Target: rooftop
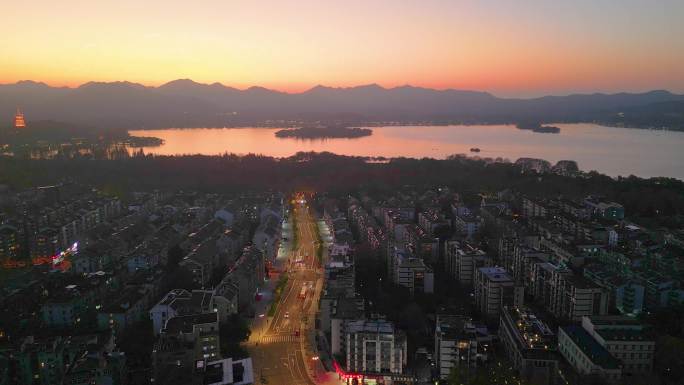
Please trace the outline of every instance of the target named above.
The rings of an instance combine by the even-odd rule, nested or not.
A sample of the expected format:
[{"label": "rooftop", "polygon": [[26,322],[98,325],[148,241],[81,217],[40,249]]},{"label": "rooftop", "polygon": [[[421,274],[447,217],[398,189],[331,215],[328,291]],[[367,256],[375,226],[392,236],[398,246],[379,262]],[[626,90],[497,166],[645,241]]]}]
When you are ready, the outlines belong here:
[{"label": "rooftop", "polygon": [[168,320],[165,327],[165,332],[169,334],[188,333],[192,333],[194,325],[197,325],[213,323],[218,323],[218,314],[214,312],[210,313],[205,313],[174,317]]},{"label": "rooftop", "polygon": [[370,333],[393,334],[394,332],[394,326],[391,322],[383,320],[369,320],[364,319],[360,320],[349,321],[346,325],[346,329],[347,333]]},{"label": "rooftop", "polygon": [[443,338],[449,340],[454,340],[459,338],[463,333],[466,323],[471,322],[471,320],[469,317],[461,315],[438,315],[436,322],[436,333],[441,333]]},{"label": "rooftop", "polygon": [[549,327],[532,313],[526,310],[517,308],[507,308],[506,313],[511,321],[511,326],[515,328],[518,341],[521,348],[526,349],[555,350],[555,335]]},{"label": "rooftop", "polygon": [[599,329],[595,331],[599,335],[606,341],[654,341],[655,337],[653,333],[647,330],[648,331],[629,329],[614,329],[610,330],[606,329]]},{"label": "rooftop", "polygon": [[363,315],[363,302],[357,298],[340,297],[335,301],[335,305],[332,317],[340,319],[355,319]]},{"label": "rooftop", "polygon": [[[206,364],[205,369],[203,383],[209,385],[228,385],[249,384],[254,383],[252,363],[250,358],[234,361],[229,358],[221,360],[210,362]],[[199,361],[197,365],[203,365]]]},{"label": "rooftop", "polygon": [[148,291],[144,286],[129,286],[123,290],[123,292],[112,300],[107,301],[101,312],[106,313],[125,313],[136,303],[144,298]]},{"label": "rooftop", "polygon": [[191,298],[191,294],[187,290],[181,289],[175,289],[170,291],[169,291],[159,303],[159,305],[169,305],[173,303],[177,298],[187,298],[187,299]]},{"label": "rooftop", "polygon": [[620,363],[584,329],[580,326],[576,325],[569,325],[560,328],[587,357],[595,364],[607,369],[615,369],[619,368]]},{"label": "rooftop", "polygon": [[488,280],[496,282],[512,281],[511,277],[509,276],[507,271],[500,267],[484,267],[477,269],[486,276]]},{"label": "rooftop", "polygon": [[594,283],[590,280],[582,276],[572,274],[566,276],[565,280],[575,287],[581,289],[586,289],[599,288],[599,286]]}]

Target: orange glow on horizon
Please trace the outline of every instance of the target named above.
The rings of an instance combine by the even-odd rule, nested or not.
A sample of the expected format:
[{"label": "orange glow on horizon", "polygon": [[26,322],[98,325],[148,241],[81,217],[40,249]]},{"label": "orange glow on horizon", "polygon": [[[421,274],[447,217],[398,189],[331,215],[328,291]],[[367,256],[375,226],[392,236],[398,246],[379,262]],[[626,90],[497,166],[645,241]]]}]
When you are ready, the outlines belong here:
[{"label": "orange glow on horizon", "polygon": [[684,27],[676,15],[684,14],[684,2],[664,0],[657,7],[611,0],[599,3],[585,0],[565,4],[537,0],[515,1],[450,1],[428,0],[418,3],[381,0],[332,3],[303,0],[294,3],[270,1],[255,3],[206,0],[200,8],[178,0],[71,1],[66,4],[44,0],[29,3],[13,2],[4,5],[2,26],[6,32],[0,42],[0,51],[9,52],[0,63],[0,83],[12,83],[26,78],[52,85],[74,87],[90,81],[129,81],[154,87],[184,77],[202,83],[220,83],[243,90],[254,85],[296,94],[319,84],[335,87],[348,87],[376,83],[388,88],[407,84],[438,89],[454,88],[487,91],[497,94],[516,95],[586,91],[634,91],[656,89],[684,92],[684,39]]}]

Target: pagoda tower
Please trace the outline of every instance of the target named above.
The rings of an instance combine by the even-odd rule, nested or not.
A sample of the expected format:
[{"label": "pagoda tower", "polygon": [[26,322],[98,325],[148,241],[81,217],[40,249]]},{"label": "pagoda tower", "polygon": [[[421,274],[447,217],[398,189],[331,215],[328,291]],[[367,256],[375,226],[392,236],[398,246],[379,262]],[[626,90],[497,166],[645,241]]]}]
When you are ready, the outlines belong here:
[{"label": "pagoda tower", "polygon": [[24,116],[20,109],[17,106],[17,111],[14,118],[14,125],[15,129],[22,129],[26,127]]}]

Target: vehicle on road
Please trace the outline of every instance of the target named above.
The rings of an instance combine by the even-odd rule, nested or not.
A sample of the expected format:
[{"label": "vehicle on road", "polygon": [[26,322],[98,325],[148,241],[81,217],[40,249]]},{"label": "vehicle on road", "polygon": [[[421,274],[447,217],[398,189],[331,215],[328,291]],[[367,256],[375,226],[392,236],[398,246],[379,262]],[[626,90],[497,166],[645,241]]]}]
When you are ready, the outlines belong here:
[{"label": "vehicle on road", "polygon": [[289,319],[289,312],[285,312],[284,317],[284,318]]},{"label": "vehicle on road", "polygon": [[300,291],[299,298],[301,299],[305,299],[307,294],[308,288],[306,282],[302,287]]}]

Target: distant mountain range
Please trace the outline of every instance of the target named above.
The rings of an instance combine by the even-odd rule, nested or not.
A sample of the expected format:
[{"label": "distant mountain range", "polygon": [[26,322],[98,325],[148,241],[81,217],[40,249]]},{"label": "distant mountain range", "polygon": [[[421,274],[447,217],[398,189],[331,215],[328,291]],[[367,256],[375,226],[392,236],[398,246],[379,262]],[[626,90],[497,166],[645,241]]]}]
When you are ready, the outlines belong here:
[{"label": "distant mountain range", "polygon": [[292,94],[256,87],[240,90],[217,83],[203,84],[186,79],[175,80],[158,87],[151,87],[129,82],[87,83],[76,88],[54,87],[31,81],[22,81],[15,84],[0,85],[0,127],[9,125],[17,106],[22,108],[28,121],[52,120],[90,126],[101,129],[122,129],[184,127],[216,127],[250,125],[283,125],[279,121],[332,121],[353,124],[371,124],[375,122],[406,124],[427,123],[438,124],[455,123],[478,124],[532,121],[545,123],[564,122],[593,122],[640,127],[666,127],[672,129],[684,129],[684,96],[664,91],[654,91],[643,93],[587,94],[564,96],[548,96],[530,99],[500,98],[485,92],[454,90],[438,90],[409,86],[384,88],[375,84],[346,88],[336,88],[317,86],[305,92]]}]

